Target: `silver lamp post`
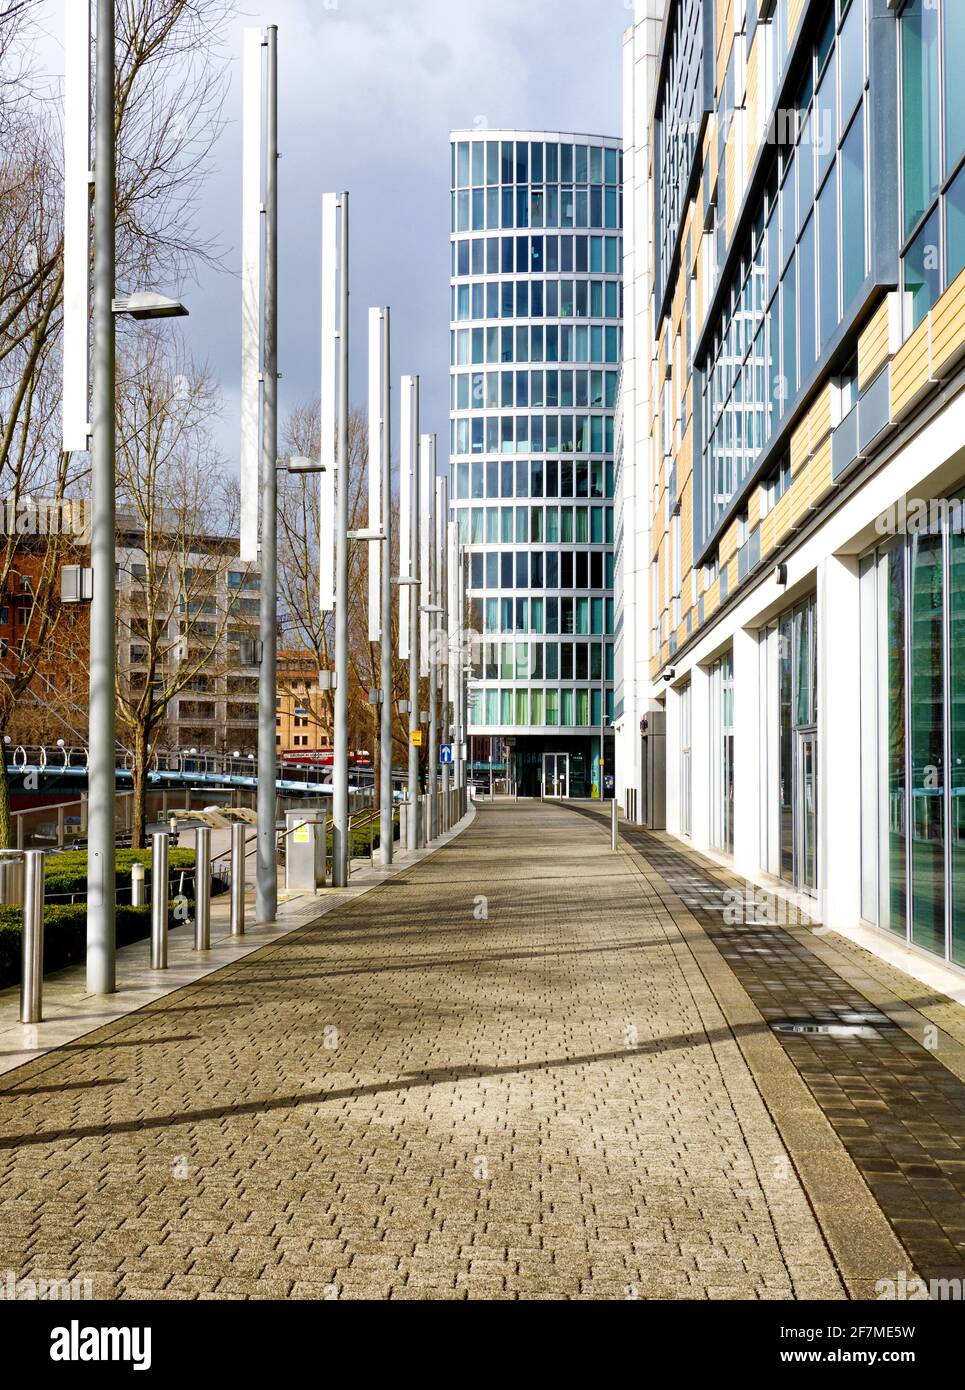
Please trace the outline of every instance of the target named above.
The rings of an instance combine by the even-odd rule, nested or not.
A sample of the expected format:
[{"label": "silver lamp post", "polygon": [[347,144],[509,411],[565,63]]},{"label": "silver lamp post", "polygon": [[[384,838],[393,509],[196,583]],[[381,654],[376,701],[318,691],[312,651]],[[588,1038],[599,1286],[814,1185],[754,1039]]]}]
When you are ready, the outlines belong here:
[{"label": "silver lamp post", "polygon": [[411,377],[412,403],[410,417],[410,448],[411,470],[410,497],[410,577],[413,589],[409,602],[409,732],[407,800],[409,804],[407,848],[414,851],[420,847],[419,748],[421,737],[420,712],[420,631],[419,592],[421,580],[420,567],[420,493],[421,481],[419,441],[420,389],[419,376]]},{"label": "silver lamp post", "polygon": [[349,301],[349,201],[347,191],[340,195],[341,223],[339,245],[339,304],[338,337],[339,361],[338,430],[336,486],[335,616],[335,682],[333,757],[333,860],[332,881],[334,887],[347,886],[349,874],[348,705],[348,621],[347,607],[348,585],[349,454],[348,445],[349,384],[348,363],[349,331],[348,315]]},{"label": "silver lamp post", "polygon": [[393,858],[394,811],[392,782],[393,762],[392,701],[393,668],[392,653],[392,585],[391,581],[392,541],[391,431],[390,426],[391,387],[390,310],[386,306],[383,312],[381,475],[382,489],[382,527],[385,538],[381,569],[381,621],[380,646],[382,702],[380,712],[380,857],[383,867],[391,866]]},{"label": "silver lamp post", "polygon": [[276,784],[277,588],[277,214],[277,116],[277,26],[269,26],[266,31],[267,50],[266,121],[264,295],[262,424],[260,470],[261,518],[259,635],[258,778],[257,789],[256,922],[273,922],[277,912]]},{"label": "silver lamp post", "polygon": [[[92,602],[90,618],[87,964],[87,989],[94,994],[113,993],[116,987],[116,892],[115,888],[116,694],[115,518],[116,464],[115,421],[116,315],[125,314],[139,320],[185,316],[188,310],[179,302],[147,291],[115,300],[116,249],[115,60],[115,0],[97,0],[96,35],[94,259],[93,286],[93,378],[91,424],[92,468],[92,528],[91,532]],[[65,360],[65,395],[70,374],[77,396],[86,397],[86,360],[82,392],[76,392],[78,362]],[[86,293],[68,308],[72,317],[82,310],[86,324]],[[70,55],[75,62],[89,70],[89,51]]]}]

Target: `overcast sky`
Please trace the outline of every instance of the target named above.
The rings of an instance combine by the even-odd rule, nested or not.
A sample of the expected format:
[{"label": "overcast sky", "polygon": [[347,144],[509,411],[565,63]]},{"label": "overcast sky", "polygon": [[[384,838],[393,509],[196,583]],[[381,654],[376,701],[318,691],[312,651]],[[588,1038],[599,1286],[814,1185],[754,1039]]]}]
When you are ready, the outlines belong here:
[{"label": "overcast sky", "polygon": [[[278,24],[280,107],[280,409],[318,396],[320,198],[323,191],[348,189],[351,196],[352,400],[364,405],[366,312],[369,305],[389,303],[393,317],[393,388],[404,371],[422,375],[423,428],[439,432],[439,462],[446,461],[448,445],[448,131],[468,126],[513,127],[620,135],[621,34],[632,21],[632,0],[278,0],[262,5],[249,0],[228,45],[234,55],[227,127],[215,151],[216,166],[208,183],[202,222],[225,248],[225,273],[208,273],[189,291],[188,341],[214,367],[224,391],[224,416],[217,434],[231,461],[237,458],[240,333],[239,285],[241,30],[244,24]],[[53,31],[58,32],[61,0],[48,0]]]}]

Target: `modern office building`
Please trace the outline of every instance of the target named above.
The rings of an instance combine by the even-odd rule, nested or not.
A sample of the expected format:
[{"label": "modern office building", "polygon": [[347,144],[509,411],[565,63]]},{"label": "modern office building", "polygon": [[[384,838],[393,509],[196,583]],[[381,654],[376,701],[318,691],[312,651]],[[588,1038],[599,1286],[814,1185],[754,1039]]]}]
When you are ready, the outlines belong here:
[{"label": "modern office building", "polygon": [[584,796],[612,790],[613,572],[613,436],[621,351],[622,159],[620,140],[560,133],[473,129],[451,135],[451,499],[459,540],[469,548],[470,626],[476,634],[469,714],[470,774],[475,780],[515,781],[521,795]]},{"label": "modern office building", "polygon": [[633,558],[644,576],[622,606],[649,664],[623,665],[617,699],[622,738],[617,777],[620,798],[640,791],[643,763],[639,720],[661,711],[666,721],[666,828],[727,861],[749,880],[799,894],[828,925],[889,950],[889,941],[965,967],[965,362],[965,87],[955,69],[965,48],[965,5],[949,0],[638,0],[636,22],[626,37],[628,170],[647,191],[645,216],[630,218],[627,233],[641,330],[628,339],[619,472],[623,509],[646,505],[645,552]]}]

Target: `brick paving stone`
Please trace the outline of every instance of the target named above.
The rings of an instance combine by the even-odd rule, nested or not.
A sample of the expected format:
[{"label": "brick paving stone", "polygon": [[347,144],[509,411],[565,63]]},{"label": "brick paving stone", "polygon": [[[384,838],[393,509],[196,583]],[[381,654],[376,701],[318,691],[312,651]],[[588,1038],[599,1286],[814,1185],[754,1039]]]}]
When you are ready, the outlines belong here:
[{"label": "brick paving stone", "polygon": [[[641,876],[586,819],[554,804],[482,806],[472,827],[435,855],[346,906],[182,990],[10,1074],[0,1082],[0,1230],[4,1263],[19,1273],[92,1272],[95,1298],[740,1298],[843,1297],[844,1287],[793,1163],[775,1180],[775,1166],[787,1153],[746,1063],[656,884]],[[862,1119],[882,1098],[874,1079],[857,1077],[841,1091]],[[961,1143],[940,1113],[912,1128],[918,1143]],[[946,1209],[950,1188],[918,1190],[930,1217]]]}]

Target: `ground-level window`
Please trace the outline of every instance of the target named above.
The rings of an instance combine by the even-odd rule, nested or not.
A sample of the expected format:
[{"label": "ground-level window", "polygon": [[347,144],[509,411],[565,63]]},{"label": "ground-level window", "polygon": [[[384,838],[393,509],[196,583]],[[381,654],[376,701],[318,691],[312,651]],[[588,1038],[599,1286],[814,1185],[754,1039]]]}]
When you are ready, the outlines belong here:
[{"label": "ground-level window", "polygon": [[898,534],[863,558],[860,567],[861,604],[862,910],[864,917],[921,949],[965,965],[965,529],[965,515],[959,502],[938,502],[909,518],[906,534]]},{"label": "ground-level window", "polygon": [[767,871],[808,892],[816,893],[818,884],[817,839],[817,714],[816,607],[813,595],[780,615],[761,635],[762,767],[762,799],[765,810],[762,826],[762,863]]},{"label": "ground-level window", "polygon": [[714,664],[710,669],[711,765],[711,840],[713,845],[726,853],[734,853],[734,738],[733,721],[734,699],[733,655],[729,653]]},{"label": "ground-level window", "polygon": [[692,789],[691,772],[691,687],[689,683],[681,689],[679,698],[680,738],[680,824],[682,833],[688,835],[692,834],[691,803]]}]

